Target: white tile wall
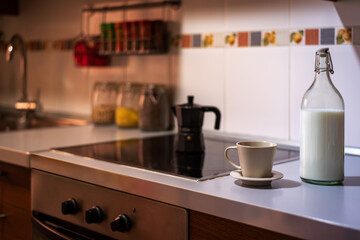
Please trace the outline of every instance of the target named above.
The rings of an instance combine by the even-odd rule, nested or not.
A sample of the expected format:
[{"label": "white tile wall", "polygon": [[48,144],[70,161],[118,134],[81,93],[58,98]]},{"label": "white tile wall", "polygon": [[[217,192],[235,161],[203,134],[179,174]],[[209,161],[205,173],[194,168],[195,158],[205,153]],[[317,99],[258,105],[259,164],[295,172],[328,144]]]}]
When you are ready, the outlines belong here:
[{"label": "white tile wall", "polygon": [[277,48],[264,48],[260,50],[259,48],[245,48],[228,51],[226,53],[226,66],[225,97],[226,131],[231,132],[239,132],[252,135],[268,136],[285,139],[288,139],[288,118],[289,104],[288,85],[289,87],[288,74],[288,48],[281,47]]},{"label": "white tile wall", "polygon": [[342,25],[340,16],[337,13],[336,8],[334,3],[330,1],[325,1],[303,0],[291,0],[290,21],[290,27],[322,27]]},{"label": "white tile wall", "polygon": [[[216,106],[222,112],[221,129],[225,129],[226,120],[226,115],[224,109],[224,93],[225,95],[224,86],[225,79],[224,62],[224,49],[211,49],[208,51],[204,51],[200,49],[183,49],[181,53],[179,61],[179,79],[176,85],[176,90],[175,103],[186,103],[188,95],[194,95],[194,103],[206,106]],[[206,113],[204,121],[204,127],[210,129],[214,129],[215,119],[215,115],[212,113]]]},{"label": "white tile wall", "polygon": [[[318,46],[311,47],[307,46],[303,46],[299,47],[291,47],[289,52],[290,56],[290,95],[290,117],[289,121],[290,127],[290,133],[291,139],[299,140],[300,116],[300,108],[303,95],[310,86],[314,79],[314,59],[315,53],[318,48]],[[305,62],[304,59],[309,59]]]},{"label": "white tile wall", "polygon": [[28,72],[28,85],[29,97],[33,100],[36,96],[36,92],[41,88],[40,99],[45,111],[61,111],[69,113],[88,114],[90,109],[89,108],[90,90],[89,92],[88,69],[75,66],[75,64],[72,51],[52,52],[43,51],[41,52],[33,52],[28,55],[28,68],[32,70]]},{"label": "white tile wall", "polygon": [[235,30],[260,30],[270,28],[288,28],[289,24],[289,0],[278,0],[274,1],[262,0],[226,0],[226,30],[234,31]]},{"label": "white tile wall", "polygon": [[360,96],[359,92],[360,88],[360,47],[358,46],[355,47],[351,46],[345,46],[342,48],[333,48],[332,52],[334,68],[335,73],[331,76],[335,85],[338,89],[342,95],[345,103],[345,141],[346,145],[355,146],[360,146],[360,109],[359,104],[360,100]]},{"label": "white tile wall", "polygon": [[[41,96],[45,110],[89,114],[91,89],[95,81],[120,81],[151,82],[168,84],[176,89],[174,103],[185,103],[187,95],[194,94],[196,103],[217,106],[222,113],[221,131],[225,131],[295,140],[299,140],[299,109],[302,96],[313,80],[314,54],[317,49],[324,46],[278,46],[272,47],[186,49],[172,50],[171,54],[163,56],[135,57],[114,57],[112,66],[99,68],[79,68],[74,65],[72,52],[47,51],[42,53],[29,52],[29,88],[30,96],[35,96],[36,89],[41,88]],[[174,32],[189,33],[208,33],[242,31],[318,27],[329,27],[347,25],[360,25],[360,1],[354,0],[333,2],[317,0],[220,0],[183,0],[180,11],[168,11],[156,10],[127,12],[126,19],[137,19],[140,15],[150,19],[164,16],[172,21]],[[64,3],[60,0],[20,0],[21,14],[17,17],[0,16],[0,29],[4,31],[8,40],[15,31],[21,33],[26,40],[37,39],[58,39],[76,36],[80,30],[80,9],[84,4],[103,3],[99,0],[80,0]],[[329,46],[335,66],[334,82],[344,97],[346,108],[346,145],[360,146],[360,126],[358,122],[360,115],[359,101],[360,77],[360,48],[351,46]],[[11,104],[18,99],[18,62],[4,63],[4,54],[0,52],[0,104]],[[98,33],[102,15],[92,16],[90,33]],[[205,115],[205,128],[212,129],[215,117],[210,113]],[[122,20],[122,14],[108,13],[107,20]]]},{"label": "white tile wall", "polygon": [[205,33],[208,31],[215,32],[219,32],[224,31],[224,21],[225,23],[224,7],[225,1],[221,0],[208,0],[204,2],[203,0],[184,0],[181,7],[182,19],[181,18],[182,30],[183,33]]},{"label": "white tile wall", "polygon": [[19,66],[19,55],[15,53],[12,62],[6,62],[5,59],[5,54],[4,52],[0,52],[0,99],[1,103],[6,103],[12,106],[20,97],[21,90],[18,90],[18,86],[21,80],[20,81]]}]

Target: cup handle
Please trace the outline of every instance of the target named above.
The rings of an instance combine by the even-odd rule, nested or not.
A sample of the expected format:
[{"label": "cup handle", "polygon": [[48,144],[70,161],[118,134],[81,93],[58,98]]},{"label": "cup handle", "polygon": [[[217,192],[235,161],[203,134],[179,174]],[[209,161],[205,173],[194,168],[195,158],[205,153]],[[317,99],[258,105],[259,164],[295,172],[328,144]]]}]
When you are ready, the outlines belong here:
[{"label": "cup handle", "polygon": [[238,165],[232,162],[228,156],[228,150],[233,149],[235,149],[236,151],[237,147],[235,146],[230,146],[226,148],[224,152],[225,157],[228,162],[233,166],[238,169],[240,169],[242,168]]}]

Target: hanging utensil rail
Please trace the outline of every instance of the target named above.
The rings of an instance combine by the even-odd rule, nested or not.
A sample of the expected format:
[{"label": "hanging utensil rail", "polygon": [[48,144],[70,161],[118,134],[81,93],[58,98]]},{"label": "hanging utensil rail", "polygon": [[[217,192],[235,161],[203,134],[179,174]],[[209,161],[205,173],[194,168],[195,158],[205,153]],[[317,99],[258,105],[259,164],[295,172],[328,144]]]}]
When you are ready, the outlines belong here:
[{"label": "hanging utensil rail", "polygon": [[142,3],[130,4],[126,4],[118,6],[110,6],[95,8],[91,7],[87,7],[82,9],[83,12],[104,12],[109,11],[128,10],[134,9],[149,8],[153,8],[167,6],[172,6],[177,9],[179,8],[181,4],[181,0],[175,0],[171,1],[151,2]]}]

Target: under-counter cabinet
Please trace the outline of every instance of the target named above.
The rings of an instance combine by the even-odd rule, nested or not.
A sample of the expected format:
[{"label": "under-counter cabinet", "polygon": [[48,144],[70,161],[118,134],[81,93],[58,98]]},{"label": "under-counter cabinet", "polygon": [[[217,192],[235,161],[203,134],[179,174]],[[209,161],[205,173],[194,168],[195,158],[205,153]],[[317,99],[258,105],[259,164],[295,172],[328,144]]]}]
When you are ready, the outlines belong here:
[{"label": "under-counter cabinet", "polygon": [[31,222],[30,199],[30,170],[31,169],[1,162],[0,163],[0,239],[9,240],[22,240],[31,239]]},{"label": "under-counter cabinet", "polygon": [[190,224],[189,229],[189,240],[219,240],[223,239],[230,240],[258,240],[262,239],[273,240],[292,240],[299,239],[293,237],[263,229],[244,224],[221,218],[203,213],[195,211],[189,211],[189,220]]}]

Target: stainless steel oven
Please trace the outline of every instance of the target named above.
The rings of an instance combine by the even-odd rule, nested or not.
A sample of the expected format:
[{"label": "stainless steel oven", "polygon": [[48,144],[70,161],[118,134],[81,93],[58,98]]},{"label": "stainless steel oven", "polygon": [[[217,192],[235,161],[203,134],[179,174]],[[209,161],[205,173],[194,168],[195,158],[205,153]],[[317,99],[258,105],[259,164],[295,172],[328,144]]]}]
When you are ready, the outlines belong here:
[{"label": "stainless steel oven", "polygon": [[32,215],[32,240],[61,239],[72,240],[95,239],[99,240],[114,239],[176,239],[183,240],[188,238],[188,214],[186,210],[178,207],[148,199],[122,192],[41,171],[33,169],[31,175]]},{"label": "stainless steel oven", "polygon": [[[32,199],[33,239],[159,239],[188,239],[188,215],[186,210],[178,207],[137,196],[96,185],[38,170],[32,168]],[[225,148],[235,142],[223,139],[205,137],[206,151],[199,153],[180,153],[175,151],[176,136],[172,134],[163,136],[114,141],[55,149],[54,151],[82,157],[98,161],[104,161],[133,167],[196,181],[203,181],[229,174],[234,168],[224,160],[223,152]],[[298,159],[299,152],[293,149],[277,148],[274,164]],[[144,186],[144,191],[152,191]]]}]

